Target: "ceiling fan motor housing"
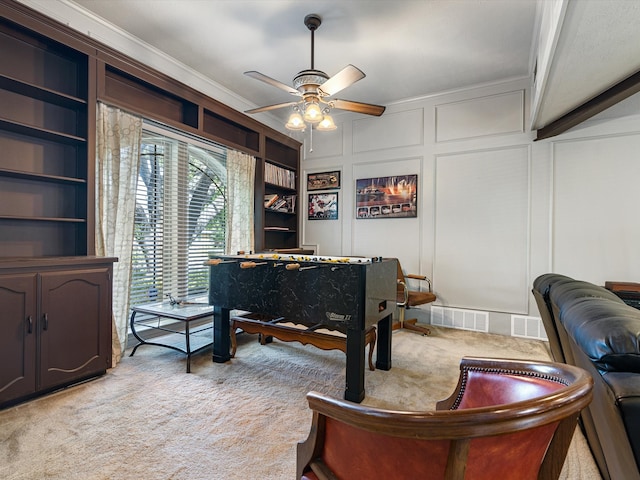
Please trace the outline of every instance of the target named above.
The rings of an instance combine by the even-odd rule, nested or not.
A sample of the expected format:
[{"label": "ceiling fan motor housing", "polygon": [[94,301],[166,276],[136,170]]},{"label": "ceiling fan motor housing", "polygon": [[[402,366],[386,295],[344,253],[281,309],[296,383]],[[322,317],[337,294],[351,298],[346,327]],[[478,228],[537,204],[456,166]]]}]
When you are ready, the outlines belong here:
[{"label": "ceiling fan motor housing", "polygon": [[318,87],[328,80],[328,75],[324,72],[317,70],[303,70],[296,75],[293,80],[293,87],[300,92],[303,96],[309,94],[320,96],[321,94]]}]

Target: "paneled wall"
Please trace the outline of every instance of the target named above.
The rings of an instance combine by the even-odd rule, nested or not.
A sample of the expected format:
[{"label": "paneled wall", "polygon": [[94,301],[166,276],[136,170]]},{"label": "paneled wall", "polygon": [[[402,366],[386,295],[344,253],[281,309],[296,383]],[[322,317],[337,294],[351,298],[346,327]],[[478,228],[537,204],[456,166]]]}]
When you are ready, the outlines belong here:
[{"label": "paneled wall", "polygon": [[640,205],[640,189],[638,183],[640,176],[640,132],[633,131],[628,134],[603,134],[585,138],[573,138],[552,143],[553,165],[552,269],[592,282],[600,283],[604,280],[629,279],[635,281],[640,281],[640,223],[638,219],[637,210]]},{"label": "paneled wall", "polygon": [[[538,320],[539,314],[530,293],[532,281],[539,274],[554,271],[601,284],[606,280],[640,281],[640,226],[632,217],[640,196],[635,184],[640,176],[640,111],[635,100],[629,99],[630,109],[619,108],[620,118],[600,117],[559,137],[535,143],[528,124],[529,80],[522,79],[391,105],[380,119],[345,114],[336,118],[340,128],[335,132],[314,134],[312,152],[307,138],[302,165],[303,174],[340,169],[342,177],[338,220],[302,221],[302,244],[315,246],[320,254],[398,257],[407,273],[422,273],[432,278],[439,308],[423,308],[422,320],[444,325],[536,338],[546,338]],[[355,214],[355,183],[356,179],[405,174],[419,174],[418,218],[358,219]]]}]

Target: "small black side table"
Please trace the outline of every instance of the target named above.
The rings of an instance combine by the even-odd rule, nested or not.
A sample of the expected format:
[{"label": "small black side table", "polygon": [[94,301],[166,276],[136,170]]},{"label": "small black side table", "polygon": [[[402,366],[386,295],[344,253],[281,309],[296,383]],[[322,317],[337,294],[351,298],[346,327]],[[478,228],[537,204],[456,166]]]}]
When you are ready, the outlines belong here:
[{"label": "small black side table", "polygon": [[[131,332],[139,342],[133,349],[129,356],[133,356],[138,347],[142,345],[154,345],[172,349],[187,354],[187,360],[186,372],[190,374],[190,363],[191,355],[213,344],[213,308],[206,303],[178,303],[162,302],[132,307],[132,313],[130,319]],[[185,343],[185,349],[168,343],[156,342],[142,338],[135,326],[143,326],[148,329],[159,330],[172,334],[184,335]],[[191,349],[191,336],[207,330],[211,330],[211,337],[206,340],[204,344],[200,341],[195,349]],[[162,324],[161,318],[173,319],[184,323],[184,330],[178,330]],[[196,330],[190,331],[190,322],[210,316],[212,321],[200,326]],[[142,320],[136,321],[136,316],[139,313],[154,315],[155,320]]]}]

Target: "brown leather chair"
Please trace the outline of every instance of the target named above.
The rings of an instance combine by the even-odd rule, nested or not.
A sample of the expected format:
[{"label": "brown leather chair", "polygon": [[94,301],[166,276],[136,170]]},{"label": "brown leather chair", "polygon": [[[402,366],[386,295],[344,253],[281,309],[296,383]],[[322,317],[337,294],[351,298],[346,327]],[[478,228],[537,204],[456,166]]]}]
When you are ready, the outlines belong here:
[{"label": "brown leather chair", "polygon": [[478,358],[463,358],[460,365],[460,375],[457,387],[449,398],[438,403],[435,411],[415,412],[373,408],[312,392],[306,396],[313,413],[311,430],[306,441],[299,443],[297,451],[297,478],[302,480],[347,479],[389,480],[409,478],[459,480],[499,480],[557,479],[561,472],[580,412],[592,399],[593,379],[584,369],[560,363]]},{"label": "brown leather chair", "polygon": [[[410,274],[405,274],[402,269],[400,262],[398,260],[397,265],[397,306],[399,310],[399,320],[393,324],[393,330],[402,328],[424,334],[428,336],[431,332],[428,327],[417,325],[417,319],[405,319],[405,311],[411,307],[430,303],[436,300],[436,295],[432,292],[432,288],[430,279],[424,275]],[[409,279],[417,280],[428,284],[428,290],[424,291],[410,290],[407,283]]]}]

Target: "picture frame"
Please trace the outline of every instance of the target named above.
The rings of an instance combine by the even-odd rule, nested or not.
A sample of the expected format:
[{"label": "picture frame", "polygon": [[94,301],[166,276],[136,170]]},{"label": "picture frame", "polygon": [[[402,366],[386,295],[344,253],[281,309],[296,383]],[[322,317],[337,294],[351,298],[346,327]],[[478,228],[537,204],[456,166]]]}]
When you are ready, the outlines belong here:
[{"label": "picture frame", "polygon": [[307,175],[307,191],[340,189],[340,170],[337,171],[333,171],[317,173],[312,173]]},{"label": "picture frame", "polygon": [[308,220],[338,220],[338,192],[329,192],[327,193],[322,193],[308,194]]},{"label": "picture frame", "polygon": [[417,196],[418,174],[401,175],[360,179],[356,179],[356,219],[406,218],[417,217]]}]

